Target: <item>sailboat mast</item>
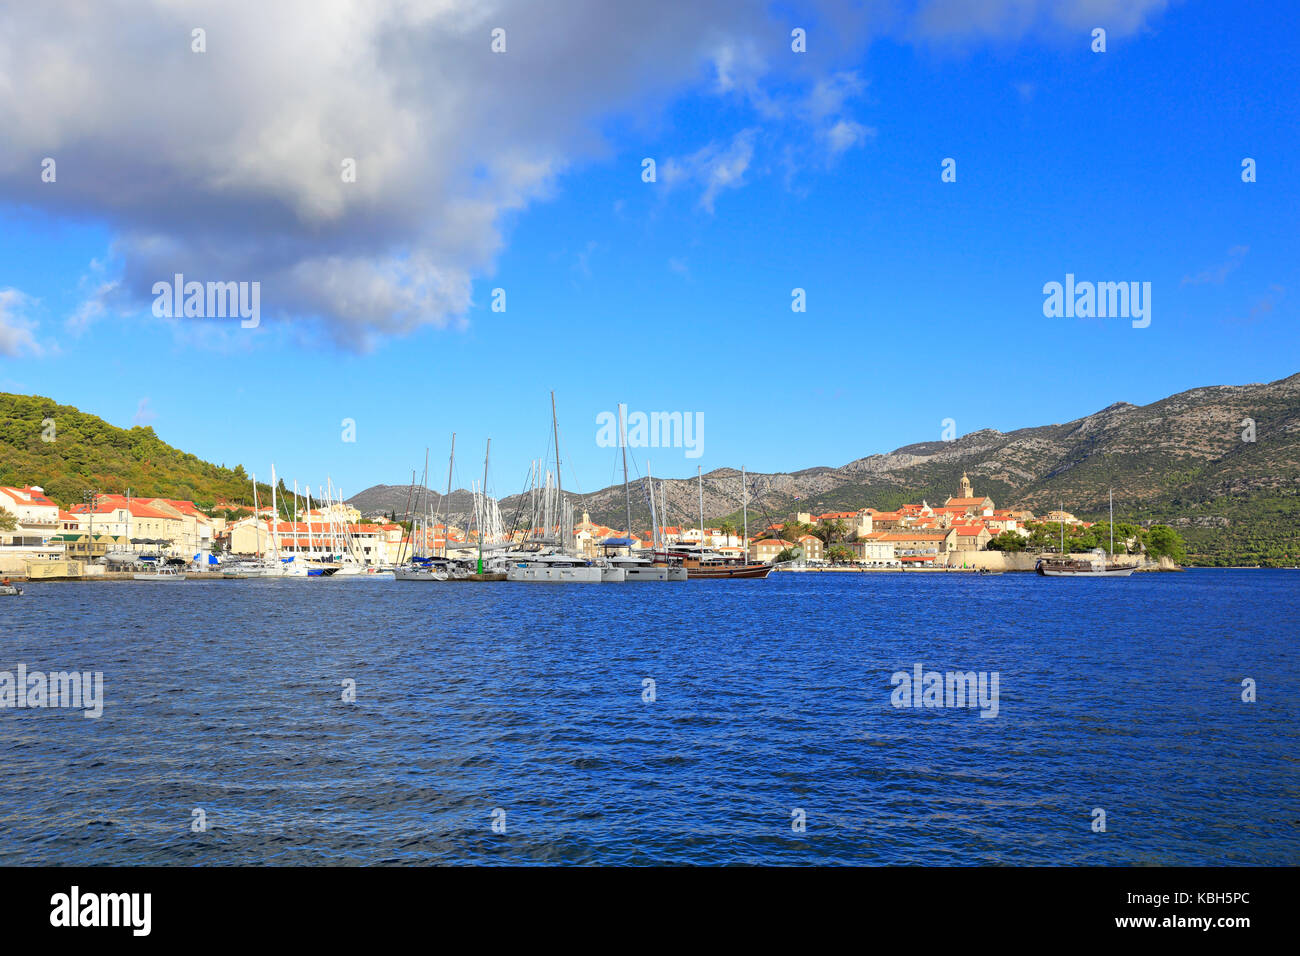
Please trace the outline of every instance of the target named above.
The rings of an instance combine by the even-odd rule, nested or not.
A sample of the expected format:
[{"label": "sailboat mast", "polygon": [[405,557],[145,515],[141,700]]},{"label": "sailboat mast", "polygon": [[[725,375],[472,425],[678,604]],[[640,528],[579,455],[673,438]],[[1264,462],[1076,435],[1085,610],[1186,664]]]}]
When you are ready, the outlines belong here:
[{"label": "sailboat mast", "polygon": [[478,556],[478,574],[483,575],[483,543],[485,534],[486,500],[486,484],[488,472],[488,464],[490,457],[490,437],[487,441],[485,456],[484,476],[481,491],[483,517],[479,518],[478,525],[479,551]]},{"label": "sailboat mast", "polygon": [[700,534],[700,546],[703,548],[705,531],[704,526],[704,512],[702,482],[702,470],[701,466],[697,466],[697,473],[699,496]]},{"label": "sailboat mast", "polygon": [[744,550],[745,559],[748,560],[748,543],[747,520],[747,485],[745,473],[745,468],[742,463],[742,499],[743,529],[742,546]]},{"label": "sailboat mast", "polygon": [[663,526],[661,533],[661,538],[666,551],[667,548],[666,533],[666,528],[669,523],[666,499],[666,482],[661,479],[660,485],[661,507],[661,513],[660,520]]},{"label": "sailboat mast", "polygon": [[649,504],[651,523],[651,536],[652,556],[660,545],[657,514],[654,495],[654,486],[650,463],[647,459],[646,466],[646,483],[649,489]]},{"label": "sailboat mast", "polygon": [[1110,489],[1109,499],[1110,498],[1109,518],[1110,534],[1110,553],[1113,558],[1115,552],[1114,547],[1113,507],[1113,489]]},{"label": "sailboat mast", "polygon": [[631,552],[632,520],[631,514],[630,495],[628,480],[627,458],[626,449],[627,443],[625,405],[619,404],[620,422],[620,440],[622,448],[622,460],[624,477],[627,531],[629,542],[629,555]]},{"label": "sailboat mast", "polygon": [[[562,481],[560,451],[558,436],[558,422],[557,418],[554,392],[552,389],[551,394],[553,425],[553,432],[555,447],[556,471],[556,478],[557,486],[556,501],[562,511],[564,509],[562,487]],[[562,514],[558,521],[559,526],[557,536],[562,535],[565,522]],[[563,540],[561,546],[563,551],[567,552],[569,541]]]},{"label": "sailboat mast", "polygon": [[272,463],[271,470],[272,504],[273,515],[272,516],[272,538],[271,542],[275,558],[278,563],[280,556],[280,552],[278,532],[278,510],[277,483],[275,467]]},{"label": "sailboat mast", "polygon": [[[441,515],[443,505],[448,503],[453,472],[455,443],[456,433],[453,432],[449,460],[449,465],[446,489],[443,500],[439,505],[439,514]],[[444,521],[444,544],[443,557],[447,558],[447,553],[449,533],[449,504],[448,506],[447,517]],[[436,539],[436,520],[435,522],[435,541]]]},{"label": "sailboat mast", "polygon": [[254,504],[255,552],[257,557],[261,558],[260,543],[260,512],[255,473],[252,477]]}]

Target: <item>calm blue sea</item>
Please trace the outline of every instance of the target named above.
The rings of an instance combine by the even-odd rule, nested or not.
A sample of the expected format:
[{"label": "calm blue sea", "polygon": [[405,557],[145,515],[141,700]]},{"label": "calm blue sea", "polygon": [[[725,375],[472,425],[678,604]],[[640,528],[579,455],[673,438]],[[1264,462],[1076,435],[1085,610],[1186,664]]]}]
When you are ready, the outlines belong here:
[{"label": "calm blue sea", "polygon": [[[0,864],[1218,864],[1300,864],[1300,704],[1296,645],[1300,571],[1199,570],[1115,580],[1055,580],[1024,574],[775,574],[765,581],[593,586],[483,585],[330,580],[29,585],[24,598],[0,598],[0,669],[103,671],[106,706],[98,721],[64,710],[0,709]],[[999,715],[986,720],[971,708],[895,709],[891,674],[924,670],[999,672]],[[1243,678],[1257,682],[1257,703],[1242,702]],[[344,681],[355,681],[356,703],[343,702]],[[1106,832],[1093,832],[1096,808],[1105,811]],[[207,830],[191,829],[199,809]]]}]

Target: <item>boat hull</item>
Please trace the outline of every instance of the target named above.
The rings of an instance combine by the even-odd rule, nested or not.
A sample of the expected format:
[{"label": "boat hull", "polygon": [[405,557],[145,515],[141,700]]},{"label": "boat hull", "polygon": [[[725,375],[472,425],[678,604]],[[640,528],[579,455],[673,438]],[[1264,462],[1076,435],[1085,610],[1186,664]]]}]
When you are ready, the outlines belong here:
[{"label": "boat hull", "polygon": [[1065,569],[1050,569],[1043,566],[1038,566],[1037,573],[1042,576],[1059,577],[1127,577],[1133,573],[1134,568],[1096,569],[1077,570]]},{"label": "boat hull", "polygon": [[448,580],[448,576],[445,571],[437,570],[433,571],[417,570],[408,570],[398,569],[393,572],[393,579],[400,581],[433,582],[444,582]]},{"label": "boat hull", "polygon": [[603,579],[602,569],[594,566],[568,567],[529,566],[520,567],[508,568],[507,581],[522,583],[601,583]]},{"label": "boat hull", "polygon": [[[631,567],[624,569],[626,573],[625,580],[629,582],[664,582],[675,580],[670,574],[673,569],[665,567]],[[679,580],[686,580],[686,576],[683,572]]]},{"label": "boat hull", "polygon": [[710,567],[686,568],[688,580],[754,579],[763,579],[773,570],[774,566],[767,564],[755,564],[751,565],[740,565],[732,567]]}]

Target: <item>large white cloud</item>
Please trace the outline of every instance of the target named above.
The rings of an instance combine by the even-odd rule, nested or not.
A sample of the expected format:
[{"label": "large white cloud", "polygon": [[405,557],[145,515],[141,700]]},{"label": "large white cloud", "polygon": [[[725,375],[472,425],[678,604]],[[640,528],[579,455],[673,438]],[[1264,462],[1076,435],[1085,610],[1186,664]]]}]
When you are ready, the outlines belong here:
[{"label": "large white cloud", "polygon": [[[844,99],[860,82],[851,72],[802,77],[810,90],[801,106],[766,97],[761,84],[773,72],[805,70],[789,52],[789,17],[775,19],[750,0],[661,0],[651,3],[598,0],[227,0],[215,4],[168,0],[43,0],[0,5],[0,200],[109,223],[121,276],[100,286],[103,297],[116,305],[148,303],[152,284],[180,272],[196,280],[260,280],[264,315],[321,320],[343,342],[453,321],[468,309],[473,278],[490,273],[502,245],[502,218],[549,194],[561,173],[606,151],[600,124],[623,111],[654,110],[686,87],[748,97],[763,117],[801,116],[834,154],[862,141],[871,131],[845,110]],[[877,19],[905,32],[954,18],[956,33],[978,32],[1035,3],[934,0]],[[686,163],[709,209],[720,191],[743,184],[757,134],[733,130],[730,147],[704,145]],[[808,17],[826,44],[872,19],[837,0],[817,0]],[[1146,9],[1161,3],[1077,0],[1062,5],[1091,15],[1093,8]],[[57,162],[57,182],[40,181],[42,158]],[[349,157],[357,163],[356,183],[343,182],[340,164]],[[491,52],[491,30],[506,30],[506,53]],[[191,30],[206,30],[206,53],[191,52]]]}]

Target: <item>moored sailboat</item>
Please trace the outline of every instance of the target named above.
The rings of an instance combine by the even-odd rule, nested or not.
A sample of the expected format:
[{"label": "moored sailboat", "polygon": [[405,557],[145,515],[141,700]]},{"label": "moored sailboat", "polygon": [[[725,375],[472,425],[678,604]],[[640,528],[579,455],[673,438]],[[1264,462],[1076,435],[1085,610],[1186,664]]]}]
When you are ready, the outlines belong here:
[{"label": "moored sailboat", "polygon": [[1110,548],[1109,553],[1112,559],[1108,561],[1106,552],[1099,548],[1092,550],[1086,558],[1078,559],[1065,559],[1064,519],[1061,523],[1061,558],[1056,559],[1039,558],[1035,565],[1035,570],[1040,576],[1063,577],[1126,577],[1132,574],[1135,569],[1130,565],[1121,565],[1113,561],[1114,547],[1113,489],[1110,493]]}]

